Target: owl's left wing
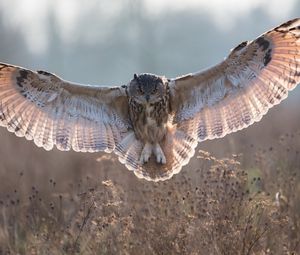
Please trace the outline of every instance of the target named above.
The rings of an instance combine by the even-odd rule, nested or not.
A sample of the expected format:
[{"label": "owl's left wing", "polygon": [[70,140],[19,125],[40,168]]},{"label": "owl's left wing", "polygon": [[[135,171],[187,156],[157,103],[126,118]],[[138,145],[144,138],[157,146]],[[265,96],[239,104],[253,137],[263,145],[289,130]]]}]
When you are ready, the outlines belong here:
[{"label": "owl's left wing", "polygon": [[260,120],[262,117],[270,108],[279,103],[288,96],[288,91],[292,90],[300,81],[300,19],[294,19],[283,24],[265,33],[256,39],[250,42],[244,42],[237,46],[223,62],[207,70],[200,72],[173,79],[170,83],[171,101],[171,107],[174,114],[173,122],[176,124],[178,129],[182,130],[199,141],[217,138],[244,128]]}]

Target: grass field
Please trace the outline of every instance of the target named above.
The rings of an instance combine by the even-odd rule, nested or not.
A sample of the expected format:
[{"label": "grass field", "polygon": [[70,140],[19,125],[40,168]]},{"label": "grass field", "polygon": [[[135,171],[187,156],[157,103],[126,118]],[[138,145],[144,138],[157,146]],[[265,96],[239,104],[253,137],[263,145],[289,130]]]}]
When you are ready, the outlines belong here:
[{"label": "grass field", "polygon": [[1,128],[0,137],[2,145],[0,151],[0,254],[300,254],[300,120],[296,107],[283,105],[270,112],[264,120],[248,129],[220,140],[204,142],[198,147],[198,151],[189,165],[169,181],[154,183],[138,179],[121,165],[114,155],[102,154],[81,154],[73,152],[62,153],[56,150],[48,152],[35,147],[33,143],[16,137]]}]

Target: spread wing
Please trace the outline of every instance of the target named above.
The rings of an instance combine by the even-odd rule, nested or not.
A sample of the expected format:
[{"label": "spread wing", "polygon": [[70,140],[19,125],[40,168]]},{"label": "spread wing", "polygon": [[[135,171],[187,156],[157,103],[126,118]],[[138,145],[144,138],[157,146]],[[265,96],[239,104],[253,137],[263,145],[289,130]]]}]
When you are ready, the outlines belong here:
[{"label": "spread wing", "polygon": [[267,113],[268,109],[279,103],[288,96],[288,92],[293,89],[300,81],[300,19],[294,19],[283,24],[265,33],[253,41],[242,43],[232,50],[229,56],[221,63],[207,70],[200,72],[173,79],[170,84],[171,96],[171,106],[174,113],[174,124],[177,124],[177,128],[186,132],[186,133],[200,141],[217,138],[244,128],[261,119],[263,115]]},{"label": "spread wing", "polygon": [[0,125],[6,127],[10,131],[21,137],[25,136],[29,140],[33,140],[37,146],[50,150],[55,146],[60,150],[70,150],[71,148],[76,151],[89,152],[103,151],[111,152],[127,133],[130,126],[128,114],[128,105],[125,88],[119,87],[109,88],[97,86],[83,85],[71,83],[63,80],[53,74],[42,71],[35,72],[11,65],[4,64],[0,64]]}]

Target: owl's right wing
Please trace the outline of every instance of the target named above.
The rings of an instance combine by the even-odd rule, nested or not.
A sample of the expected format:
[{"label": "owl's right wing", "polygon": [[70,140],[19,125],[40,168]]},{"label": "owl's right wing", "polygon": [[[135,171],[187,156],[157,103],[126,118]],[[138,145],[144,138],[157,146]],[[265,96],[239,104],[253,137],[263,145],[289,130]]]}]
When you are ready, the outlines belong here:
[{"label": "owl's right wing", "polygon": [[279,103],[288,96],[288,92],[296,87],[300,80],[300,19],[293,19],[267,32],[250,42],[244,42],[237,46],[223,62],[209,69],[173,79],[170,84],[171,98],[171,107],[174,113],[173,121],[179,130],[183,130],[187,134],[200,141],[222,137],[228,134],[245,128],[261,119],[271,107]]},{"label": "owl's right wing", "polygon": [[10,131],[21,137],[25,137],[29,140],[33,140],[37,146],[50,150],[55,146],[60,150],[66,151],[72,149],[76,151],[87,152],[92,152],[103,151],[110,152],[114,150],[118,144],[126,135],[131,127],[128,114],[128,103],[125,88],[121,87],[115,87],[109,88],[97,86],[83,85],[68,82],[61,79],[53,74],[47,72],[41,71],[36,72],[19,67],[1,63],[0,66],[0,125],[6,127]]}]

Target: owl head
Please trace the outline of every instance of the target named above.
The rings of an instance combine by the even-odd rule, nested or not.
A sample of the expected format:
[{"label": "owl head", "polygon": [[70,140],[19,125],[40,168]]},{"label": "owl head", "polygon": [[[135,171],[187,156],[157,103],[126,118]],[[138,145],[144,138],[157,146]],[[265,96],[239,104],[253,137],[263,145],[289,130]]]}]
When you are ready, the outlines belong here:
[{"label": "owl head", "polygon": [[130,82],[128,88],[128,96],[136,101],[141,104],[154,103],[158,101],[166,94],[166,90],[168,82],[168,81],[165,77],[161,77],[153,74],[144,73],[139,75],[135,74],[134,73],[134,77]]}]

